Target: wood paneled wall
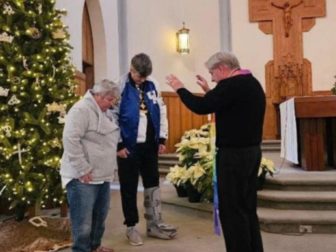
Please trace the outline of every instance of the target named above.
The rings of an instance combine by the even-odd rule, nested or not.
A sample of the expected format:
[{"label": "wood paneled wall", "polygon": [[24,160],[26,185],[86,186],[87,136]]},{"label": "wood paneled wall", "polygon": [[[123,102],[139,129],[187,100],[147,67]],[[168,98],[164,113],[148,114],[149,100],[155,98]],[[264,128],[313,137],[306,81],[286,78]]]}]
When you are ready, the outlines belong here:
[{"label": "wood paneled wall", "polygon": [[[193,113],[185,107],[181,101],[176,93],[172,92],[162,92],[162,96],[165,103],[167,107],[167,113],[169,129],[169,134],[167,144],[167,153],[173,153],[177,149],[173,146],[179,142],[181,137],[185,131],[190,129],[197,128],[204,124],[208,122],[208,116],[201,116]],[[331,91],[313,91],[313,96],[324,95],[331,95]],[[266,128],[268,124],[264,124],[264,134],[263,139],[269,139],[265,136]],[[277,123],[275,120],[273,124]]]},{"label": "wood paneled wall", "polygon": [[167,107],[167,113],[169,129],[169,133],[167,143],[167,153],[174,153],[176,149],[174,145],[179,142],[181,137],[184,133],[186,131],[194,128],[198,128],[204,124],[208,123],[208,116],[203,116],[193,113],[188,109],[184,105],[180,100],[177,94],[173,92],[162,92],[162,96],[165,103]]},{"label": "wood paneled wall", "polygon": [[76,93],[78,95],[83,96],[85,93],[87,89],[86,88],[86,75],[83,73],[77,70],[76,69],[75,77],[75,81],[77,86]]}]

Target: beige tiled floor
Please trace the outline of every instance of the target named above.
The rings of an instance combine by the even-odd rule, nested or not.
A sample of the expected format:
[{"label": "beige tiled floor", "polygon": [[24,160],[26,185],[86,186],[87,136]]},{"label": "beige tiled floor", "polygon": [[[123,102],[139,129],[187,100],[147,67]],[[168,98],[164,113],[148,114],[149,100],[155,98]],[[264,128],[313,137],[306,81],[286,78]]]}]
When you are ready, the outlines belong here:
[{"label": "beige tiled floor", "polygon": [[[212,217],[210,213],[163,204],[163,216],[166,222],[177,225],[179,229],[178,234],[176,239],[168,241],[149,238],[145,236],[145,222],[142,216],[143,212],[142,201],[143,203],[143,195],[140,187],[138,197],[138,204],[141,216],[141,220],[138,226],[138,228],[144,239],[144,245],[137,247],[130,246],[127,241],[125,235],[125,227],[122,223],[123,219],[120,201],[120,196],[117,183],[114,183],[111,195],[112,197],[111,208],[106,225],[106,230],[103,241],[104,245],[114,248],[116,252],[127,252],[129,251],[146,252],[226,252],[223,239],[213,234]],[[265,252],[336,252],[336,234],[311,234],[297,235],[275,234],[262,232],[264,246]],[[305,172],[296,168],[291,168],[289,163],[282,161],[279,157],[279,153],[268,153],[263,156],[273,159],[277,168],[281,167],[279,175],[291,173]],[[165,182],[161,184],[163,197],[173,193],[174,188]],[[68,252],[72,250],[68,249],[62,252]]]},{"label": "beige tiled floor", "polygon": [[[146,252],[226,252],[223,239],[213,234],[211,214],[183,208],[165,205],[163,207],[164,215],[164,219],[169,223],[177,225],[179,229],[178,235],[176,239],[168,241],[149,238],[145,236],[145,223],[142,217],[138,228],[144,239],[144,245],[137,247],[130,246],[127,241],[125,235],[125,228],[122,224],[123,220],[121,209],[119,191],[113,189],[111,208],[106,225],[106,230],[103,241],[105,246],[114,248],[116,252],[127,252],[129,251]],[[320,235],[322,234],[307,234],[298,236],[294,235],[271,234],[262,232],[265,252],[334,252],[336,245],[336,235],[330,234]],[[139,192],[139,209],[142,209],[142,192]],[[68,249],[62,252],[69,252],[72,250]]]}]

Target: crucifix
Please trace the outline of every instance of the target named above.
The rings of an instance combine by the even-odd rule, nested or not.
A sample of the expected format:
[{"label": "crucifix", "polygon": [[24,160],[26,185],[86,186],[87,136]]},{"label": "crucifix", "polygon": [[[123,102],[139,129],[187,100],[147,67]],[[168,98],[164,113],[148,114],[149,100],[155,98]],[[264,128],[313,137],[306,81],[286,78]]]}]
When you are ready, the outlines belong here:
[{"label": "crucifix", "polygon": [[311,62],[303,57],[303,32],[308,32],[315,24],[315,18],[325,16],[326,5],[325,0],[249,0],[249,17],[251,22],[258,22],[260,30],[266,34],[273,34],[273,55],[274,59],[269,61],[265,66],[266,78],[266,92],[267,102],[264,132],[264,137],[270,139],[274,139],[279,137],[279,125],[278,104],[293,96],[303,96],[312,94]]}]

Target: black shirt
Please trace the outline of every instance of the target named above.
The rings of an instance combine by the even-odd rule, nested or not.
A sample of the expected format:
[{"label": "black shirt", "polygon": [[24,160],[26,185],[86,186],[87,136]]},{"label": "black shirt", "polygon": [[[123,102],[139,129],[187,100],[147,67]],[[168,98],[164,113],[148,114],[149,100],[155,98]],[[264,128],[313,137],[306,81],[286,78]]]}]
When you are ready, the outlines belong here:
[{"label": "black shirt", "polygon": [[198,114],[204,114],[215,113],[216,127],[216,147],[246,147],[258,145],[262,142],[262,132],[265,109],[265,94],[258,80],[250,74],[243,75],[237,75],[223,80],[218,83],[215,88],[206,93],[203,97],[196,96],[184,88],[178,89],[177,91],[183,103],[192,111]]}]

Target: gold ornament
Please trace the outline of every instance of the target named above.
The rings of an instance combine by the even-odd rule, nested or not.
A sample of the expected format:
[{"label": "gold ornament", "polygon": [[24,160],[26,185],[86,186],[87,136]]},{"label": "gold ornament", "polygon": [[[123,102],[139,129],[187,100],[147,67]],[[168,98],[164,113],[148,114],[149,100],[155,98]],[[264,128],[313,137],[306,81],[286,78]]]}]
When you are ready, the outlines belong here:
[{"label": "gold ornament", "polygon": [[6,137],[11,137],[11,135],[12,127],[9,125],[5,125],[0,128],[5,132]]},{"label": "gold ornament", "polygon": [[52,37],[55,39],[64,39],[66,38],[66,34],[64,30],[60,28],[60,29],[55,30],[57,31],[52,32]]},{"label": "gold ornament", "polygon": [[30,36],[34,39],[39,39],[41,37],[41,33],[36,27],[32,27],[26,30],[26,34]]},{"label": "gold ornament", "polygon": [[60,112],[60,114],[65,114],[65,105],[63,104],[59,104],[55,102],[54,102],[50,104],[45,105],[47,106],[47,111],[51,113],[52,112]]}]

